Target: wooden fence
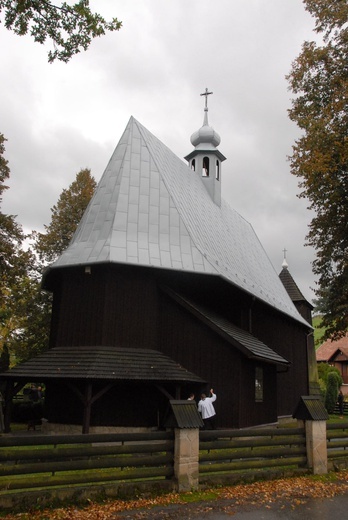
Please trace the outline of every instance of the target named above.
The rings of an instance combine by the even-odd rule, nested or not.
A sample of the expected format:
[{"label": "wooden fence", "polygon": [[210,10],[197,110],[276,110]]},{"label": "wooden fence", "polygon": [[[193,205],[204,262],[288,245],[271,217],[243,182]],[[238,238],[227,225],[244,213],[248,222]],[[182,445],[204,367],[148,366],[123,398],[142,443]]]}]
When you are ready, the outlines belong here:
[{"label": "wooden fence", "polygon": [[330,424],[327,425],[327,451],[329,467],[330,470],[345,468],[348,466],[348,422],[344,423]]},{"label": "wooden fence", "polygon": [[236,431],[204,431],[200,433],[200,448],[199,465],[200,483],[219,482],[226,482],[254,480],[261,477],[271,478],[275,476],[282,476],[291,474],[308,472],[307,463],[305,429],[301,428],[269,428],[265,429],[255,429]]},{"label": "wooden fence", "polygon": [[[76,503],[89,499],[133,496],[144,491],[172,491],[175,487],[174,462],[175,432],[162,432],[123,434],[52,435],[31,434],[0,436],[0,510],[28,508],[36,504],[64,503],[64,499]],[[309,472],[306,453],[305,428],[259,428],[246,430],[199,431],[199,484],[204,487],[216,484],[228,485],[238,481],[246,482],[262,478],[268,479]],[[328,457],[332,464],[330,469],[341,468],[343,464],[348,464],[348,423],[327,424],[327,437]],[[58,492],[63,491],[63,500]]]},{"label": "wooden fence", "polygon": [[57,486],[68,489],[78,485],[95,485],[128,481],[139,482],[173,479],[174,432],[154,432],[137,434],[40,435],[4,436],[0,437],[0,505],[2,496],[14,491],[27,493],[35,489],[47,490]]}]

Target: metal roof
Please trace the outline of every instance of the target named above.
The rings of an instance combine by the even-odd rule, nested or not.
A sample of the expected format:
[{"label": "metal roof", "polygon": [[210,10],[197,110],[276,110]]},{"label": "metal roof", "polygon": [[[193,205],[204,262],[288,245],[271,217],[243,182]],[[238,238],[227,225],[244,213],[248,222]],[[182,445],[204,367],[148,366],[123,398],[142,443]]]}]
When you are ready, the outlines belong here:
[{"label": "metal roof", "polygon": [[329,419],[329,415],[325,408],[325,407],[321,398],[316,396],[301,396],[300,401],[293,415],[293,417],[297,419],[304,420],[325,421]]},{"label": "metal roof", "polygon": [[170,408],[164,421],[164,426],[168,428],[199,428],[205,426],[200,415],[198,412],[197,405],[195,401],[170,400]]},{"label": "metal roof", "polygon": [[1,373],[0,377],[7,379],[25,379],[41,381],[48,379],[100,379],[112,381],[122,381],[183,382],[205,383],[200,377],[188,371],[170,358],[155,350],[135,348],[122,348],[110,346],[68,346],[66,347],[55,347],[38,356],[20,364],[6,372]]},{"label": "metal roof", "polygon": [[109,162],[92,199],[69,246],[49,269],[44,276],[55,269],[67,266],[112,262],[195,272],[220,276],[287,315],[308,326],[307,322],[298,313],[250,224],[223,200],[220,206],[213,202],[198,173],[192,170],[168,148],[135,119],[132,116]]},{"label": "metal roof", "polygon": [[249,358],[270,363],[285,365],[289,365],[291,363],[250,333],[236,326],[226,319],[210,309],[189,299],[167,288],[163,289],[177,301],[203,321],[216,332],[223,337]]}]

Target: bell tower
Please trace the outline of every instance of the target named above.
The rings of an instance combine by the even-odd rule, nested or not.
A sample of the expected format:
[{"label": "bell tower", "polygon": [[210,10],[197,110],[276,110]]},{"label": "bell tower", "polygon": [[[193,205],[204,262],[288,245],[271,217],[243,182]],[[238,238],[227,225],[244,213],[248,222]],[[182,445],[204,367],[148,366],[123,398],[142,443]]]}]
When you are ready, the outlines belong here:
[{"label": "bell tower", "polygon": [[215,204],[221,206],[221,164],[226,158],[217,148],[221,140],[218,134],[208,123],[208,96],[214,93],[206,88],[204,93],[200,95],[205,97],[204,115],[203,126],[197,131],[192,134],[191,138],[191,142],[195,149],[188,155],[184,158],[188,161],[190,167],[201,179],[211,197]]}]

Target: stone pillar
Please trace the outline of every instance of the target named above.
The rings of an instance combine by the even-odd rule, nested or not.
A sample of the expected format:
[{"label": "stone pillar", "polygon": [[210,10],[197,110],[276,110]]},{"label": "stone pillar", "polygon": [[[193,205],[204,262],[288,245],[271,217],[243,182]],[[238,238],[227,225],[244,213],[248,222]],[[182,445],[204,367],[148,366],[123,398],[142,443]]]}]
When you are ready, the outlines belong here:
[{"label": "stone pillar", "polygon": [[199,483],[199,428],[175,428],[174,466],[174,473],[178,492],[193,491],[198,489]]},{"label": "stone pillar", "polygon": [[318,421],[307,420],[305,423],[307,452],[308,466],[312,469],[313,473],[319,475],[328,473],[327,444],[327,434],[326,421],[322,420]]}]

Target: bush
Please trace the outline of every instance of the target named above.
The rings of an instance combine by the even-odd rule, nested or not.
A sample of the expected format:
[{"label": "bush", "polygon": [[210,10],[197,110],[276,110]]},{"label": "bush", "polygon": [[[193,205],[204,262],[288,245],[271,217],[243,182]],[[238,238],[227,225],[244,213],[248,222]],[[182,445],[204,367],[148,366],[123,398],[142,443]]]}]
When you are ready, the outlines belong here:
[{"label": "bush", "polygon": [[337,398],[340,385],[340,378],[338,373],[338,375],[334,372],[329,372],[327,378],[327,384],[325,400],[325,406],[329,414],[333,414],[337,402]]},{"label": "bush", "polygon": [[339,386],[341,386],[343,382],[342,377],[338,369],[337,368],[332,366],[327,363],[319,363],[317,364],[318,370],[318,376],[324,383],[326,386],[327,382],[328,374],[332,372],[336,373],[338,375],[339,379]]}]

